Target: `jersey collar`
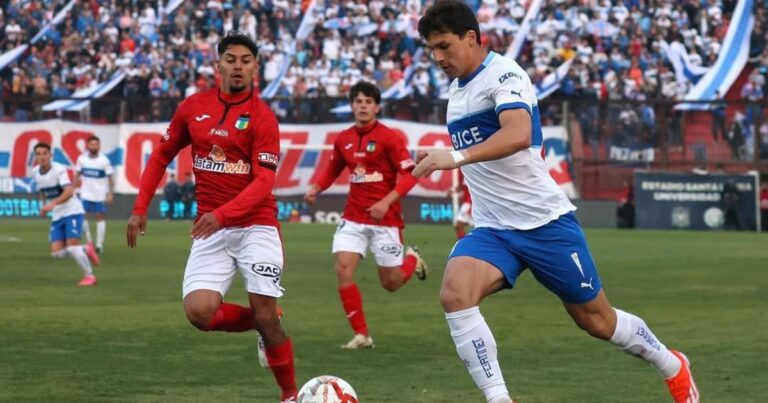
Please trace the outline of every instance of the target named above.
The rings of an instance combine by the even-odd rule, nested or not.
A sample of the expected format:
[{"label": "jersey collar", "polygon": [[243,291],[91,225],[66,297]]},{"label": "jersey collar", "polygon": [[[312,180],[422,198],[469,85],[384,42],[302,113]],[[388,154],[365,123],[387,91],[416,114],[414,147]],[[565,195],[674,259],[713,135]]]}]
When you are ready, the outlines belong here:
[{"label": "jersey collar", "polygon": [[480,66],[474,71],[470,75],[463,79],[459,79],[458,84],[459,88],[463,88],[465,86],[475,77],[482,71],[486,68],[496,53],[492,51],[488,53],[488,54]]}]

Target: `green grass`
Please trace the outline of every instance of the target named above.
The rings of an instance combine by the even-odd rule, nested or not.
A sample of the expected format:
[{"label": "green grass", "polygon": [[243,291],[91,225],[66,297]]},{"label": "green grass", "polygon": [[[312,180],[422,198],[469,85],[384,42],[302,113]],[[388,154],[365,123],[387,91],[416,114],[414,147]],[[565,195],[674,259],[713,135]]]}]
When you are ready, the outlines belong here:
[{"label": "green grass", "polygon": [[[58,261],[47,256],[47,221],[0,220],[0,402],[276,402],[277,389],[270,373],[258,367],[255,353],[256,335],[197,331],[186,322],[180,302],[181,282],[190,243],[187,223],[152,221],[137,250],[124,248],[124,222],[110,221],[106,252],[97,273],[100,285],[86,290],[75,286],[80,274],[71,260]],[[763,402],[768,375],[768,236],[746,233],[594,230],[587,232],[610,302],[645,319],[664,344],[684,350],[692,360],[699,387],[705,402]],[[287,295],[280,301],[286,312],[284,324],[294,341],[299,384],[319,374],[335,374],[352,383],[363,402],[484,402],[457,357],[437,297],[444,260],[454,240],[451,228],[444,226],[408,226],[406,241],[419,244],[433,271],[426,282],[414,281],[393,295],[380,288],[372,261],[366,260],[357,271],[368,322],[378,347],[364,351],[344,351],[338,346],[352,336],[337,296],[330,244],[334,226],[284,225],[287,265],[283,280]],[[507,385],[519,402],[669,402],[662,379],[652,368],[575,328],[558,301],[525,272],[514,291],[492,296],[482,304],[482,311],[494,332]],[[240,278],[230,290],[228,301],[247,302]]]}]

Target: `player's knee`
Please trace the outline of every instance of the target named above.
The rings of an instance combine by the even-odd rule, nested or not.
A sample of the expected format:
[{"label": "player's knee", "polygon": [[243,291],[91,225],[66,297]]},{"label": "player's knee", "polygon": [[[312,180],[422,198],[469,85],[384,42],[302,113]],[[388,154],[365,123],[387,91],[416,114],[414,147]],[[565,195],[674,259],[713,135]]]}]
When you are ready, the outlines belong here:
[{"label": "player's knee", "polygon": [[257,330],[258,331],[263,334],[264,331],[279,325],[279,318],[274,308],[269,306],[265,306],[263,307],[256,307],[253,309],[254,321],[254,325]]},{"label": "player's knee", "polygon": [[469,308],[478,304],[473,304],[468,295],[462,293],[446,284],[440,290],[439,300],[446,313],[447,312],[452,312]]},{"label": "player's knee", "polygon": [[214,307],[200,304],[192,305],[194,304],[185,304],[185,313],[188,320],[192,325],[201,330],[208,331],[214,316],[218,307]]},{"label": "player's knee", "polygon": [[401,280],[393,279],[383,279],[381,283],[383,288],[389,292],[393,292],[397,290],[402,286],[402,282]]},{"label": "player's knee", "polygon": [[62,259],[67,257],[67,253],[66,249],[60,249],[62,250],[53,251],[51,252],[51,256],[54,258]]}]

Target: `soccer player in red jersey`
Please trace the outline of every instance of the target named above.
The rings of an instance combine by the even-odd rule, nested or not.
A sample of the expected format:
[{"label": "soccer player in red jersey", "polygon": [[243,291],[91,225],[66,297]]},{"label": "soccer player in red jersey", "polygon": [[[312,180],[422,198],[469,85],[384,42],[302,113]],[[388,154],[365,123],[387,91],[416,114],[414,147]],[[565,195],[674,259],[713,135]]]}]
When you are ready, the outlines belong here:
[{"label": "soccer player in red jersey", "polygon": [[460,169],[458,172],[459,182],[454,191],[460,195],[461,199],[461,203],[457,213],[454,219],[454,228],[456,233],[457,239],[463,238],[466,234],[466,228],[473,225],[473,221],[471,213],[471,198],[469,190],[464,180],[463,174]]},{"label": "soccer player in red jersey", "polygon": [[404,251],[402,239],[403,222],[399,200],[418,182],[410,173],[415,165],[409,153],[403,136],[377,121],[376,116],[380,109],[381,93],[375,85],[361,80],[350,89],[349,97],[355,122],[354,126],[341,132],[336,139],[329,164],[305,195],[304,200],[310,204],[314,203],[318,194],[329,187],[346,167],[350,172],[350,190],[342,219],[334,236],[332,250],[336,257],[335,269],[337,274],[341,301],[355,335],[343,348],[356,349],[373,347],[373,341],[369,335],[363,310],[362,297],[354,279],[357,266],[369,247],[378,266],[379,276],[382,286],[389,291],[395,291],[407,283],[414,273],[422,280],[426,279],[427,268],[415,248],[409,247]]},{"label": "soccer player in red jersey", "polygon": [[[276,117],[266,104],[254,94],[253,77],[258,72],[257,46],[253,40],[240,32],[230,32],[218,44],[220,87],[192,95],[180,104],[161,142],[154,150],[143,173],[140,188],[127,229],[128,247],[135,248],[138,234],[144,235],[147,222],[147,208],[168,165],[181,149],[191,144],[198,205],[198,216],[190,231],[193,241],[185,272],[183,287],[183,304],[187,318],[196,327],[205,331],[243,332],[256,329],[263,339],[269,365],[281,389],[283,402],[295,402],[297,392],[292,343],[280,324],[276,299],[282,295],[280,280],[284,262],[275,199],[272,192],[279,155],[279,132]],[[238,270],[244,276],[250,308],[221,301]]]}]

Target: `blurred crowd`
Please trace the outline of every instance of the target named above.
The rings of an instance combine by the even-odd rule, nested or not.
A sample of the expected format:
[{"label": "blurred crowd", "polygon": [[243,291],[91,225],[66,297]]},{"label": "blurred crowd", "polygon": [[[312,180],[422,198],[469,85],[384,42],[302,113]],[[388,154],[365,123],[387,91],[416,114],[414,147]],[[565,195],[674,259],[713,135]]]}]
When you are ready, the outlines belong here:
[{"label": "blurred crowd", "polygon": [[[79,0],[64,20],[27,51],[17,62],[0,72],[3,94],[65,97],[93,83],[105,81],[116,69],[123,69],[128,76],[114,95],[180,98],[215,85],[215,45],[226,31],[241,30],[256,38],[260,46],[262,86],[278,78],[284,57],[293,57],[292,67],[282,78],[279,95],[297,97],[342,97],[351,84],[362,78],[376,81],[385,89],[400,84],[409,65],[415,73],[408,88],[415,97],[440,98],[446,95],[449,79],[430,64],[427,54],[415,58],[421,45],[416,28],[420,13],[431,2],[419,0],[319,0],[307,17],[315,26],[306,39],[292,44],[311,1],[307,0],[264,0],[186,1],[171,14],[164,11],[165,2],[133,0]],[[529,38],[517,59],[537,83],[566,60],[575,60],[559,92],[564,97],[591,95],[604,99],[679,98],[688,91],[687,83],[678,83],[662,52],[662,43],[680,42],[685,46],[691,63],[709,67],[715,62],[737,0],[545,0],[537,19],[531,23]],[[68,1],[37,0],[0,1],[0,53],[27,43]],[[530,5],[527,0],[469,0],[480,18],[483,42],[498,53],[505,54]],[[768,69],[767,21],[764,0],[753,10],[757,19],[752,37],[751,57],[761,78],[755,83],[765,94],[765,74]]]}]

